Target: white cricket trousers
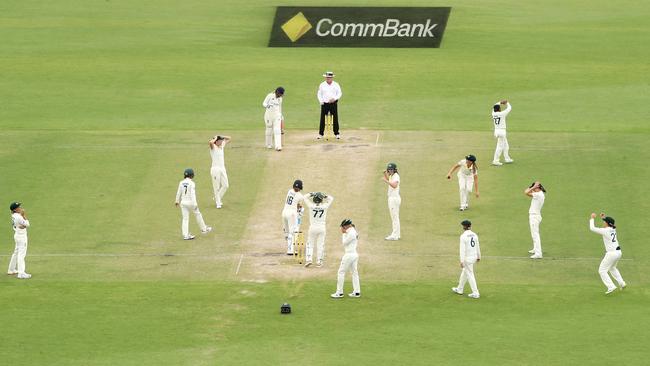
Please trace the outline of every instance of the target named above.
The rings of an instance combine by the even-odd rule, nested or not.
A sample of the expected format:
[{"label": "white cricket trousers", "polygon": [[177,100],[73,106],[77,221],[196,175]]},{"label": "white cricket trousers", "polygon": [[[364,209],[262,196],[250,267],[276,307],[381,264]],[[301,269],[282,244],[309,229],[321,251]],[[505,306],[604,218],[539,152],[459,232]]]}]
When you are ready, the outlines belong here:
[{"label": "white cricket trousers", "polygon": [[468,281],[473,294],[479,294],[474,274],[473,267],[476,262],[477,258],[466,258],[464,262],[463,261],[463,266],[459,280],[458,287],[459,291],[463,293],[466,282]]},{"label": "white cricket trousers", "polygon": [[400,238],[401,236],[401,229],[400,224],[399,213],[401,202],[401,196],[388,196],[388,206],[392,223],[392,230],[391,237]]},{"label": "white cricket trousers", "polygon": [[314,244],[317,249],[317,258],[318,262],[322,262],[324,260],[325,244],[326,229],[325,225],[310,225],[308,233],[308,239],[306,249],[306,262],[312,262]]},{"label": "white cricket trousers", "polygon": [[222,199],[229,186],[227,174],[225,168],[217,167],[211,167],[212,184],[214,193],[215,203],[220,206],[222,203]]},{"label": "white cricket trousers", "polygon": [[611,279],[608,274],[608,271],[612,275],[619,285],[619,286],[623,286],[625,282],[616,266],[618,262],[622,256],[622,252],[619,250],[612,251],[608,251],[601,262],[598,271],[602,281],[607,287],[609,289],[615,289],[616,287]]},{"label": "white cricket trousers", "polygon": [[347,271],[351,271],[352,276],[353,292],[357,293],[361,293],[360,287],[360,283],[358,271],[357,267],[358,263],[358,253],[345,253],[342,258],[340,266],[338,271],[337,284],[337,293],[343,294],[343,289],[344,285],[345,275]]},{"label": "white cricket trousers", "polygon": [[180,206],[182,214],[182,234],[184,238],[189,237],[189,220],[190,212],[193,212],[197,221],[197,223],[201,231],[205,231],[207,228],[203,218],[196,204],[191,202],[181,202]]},{"label": "white cricket trousers", "polygon": [[294,254],[293,241],[294,234],[297,229],[297,212],[295,208],[291,208],[282,211],[282,215],[283,227],[286,237],[287,245],[287,253]]},{"label": "white cricket trousers", "polygon": [[273,142],[275,149],[282,149],[281,132],[281,119],[282,117],[280,113],[275,112],[267,110],[264,117],[265,121],[266,131],[265,135],[266,137],[266,146],[271,149]]},{"label": "white cricket trousers", "polygon": [[469,197],[472,191],[473,191],[474,177],[472,176],[458,175],[458,179],[460,196],[460,208],[464,209],[468,208],[469,201]]},{"label": "white cricket trousers", "polygon": [[511,160],[509,153],[509,146],[506,135],[506,129],[495,129],[494,135],[497,141],[493,162],[499,162],[502,153],[506,161]]},{"label": "white cricket trousers", "polygon": [[23,235],[14,235],[15,245],[15,249],[10,260],[10,263],[8,268],[8,272],[18,272],[19,275],[25,274],[25,259],[27,251],[27,237]]},{"label": "white cricket trousers", "polygon": [[537,214],[529,214],[529,220],[531,235],[533,243],[533,247],[534,255],[538,256],[542,256],[541,240],[539,232],[540,224],[542,221],[542,216]]}]

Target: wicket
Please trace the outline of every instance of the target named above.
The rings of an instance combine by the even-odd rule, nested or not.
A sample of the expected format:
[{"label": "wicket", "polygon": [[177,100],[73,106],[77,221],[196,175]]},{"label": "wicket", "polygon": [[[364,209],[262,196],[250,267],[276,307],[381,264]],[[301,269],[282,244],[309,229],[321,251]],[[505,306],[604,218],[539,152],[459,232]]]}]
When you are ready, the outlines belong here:
[{"label": "wicket", "polygon": [[325,126],[324,137],[326,141],[328,141],[334,137],[333,124],[334,118],[332,114],[328,113],[325,117]]},{"label": "wicket", "polygon": [[299,264],[303,264],[304,262],[305,252],[305,248],[304,233],[301,231],[294,234],[294,246],[293,244],[294,251],[294,258]]}]

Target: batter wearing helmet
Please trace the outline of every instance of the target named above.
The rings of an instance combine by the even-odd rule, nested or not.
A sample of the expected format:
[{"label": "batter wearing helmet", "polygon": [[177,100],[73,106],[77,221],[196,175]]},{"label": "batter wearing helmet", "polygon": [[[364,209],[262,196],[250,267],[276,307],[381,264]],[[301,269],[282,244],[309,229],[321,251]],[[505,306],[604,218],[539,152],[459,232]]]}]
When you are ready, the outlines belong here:
[{"label": "batter wearing helmet", "polygon": [[460,211],[468,210],[469,196],[473,188],[477,198],[479,197],[478,180],[478,167],[476,163],[476,157],[470,154],[451,167],[447,175],[447,179],[451,179],[451,175],[455,170],[460,169],[457,175],[458,179],[460,196]]},{"label": "batter wearing helmet", "polygon": [[308,239],[306,249],[306,260],[305,267],[309,267],[312,263],[313,251],[314,245],[316,245],[317,251],[317,266],[322,267],[325,253],[326,221],[327,212],[335,197],[319,192],[310,192],[305,199],[304,203],[309,210],[310,225],[308,233]]},{"label": "batter wearing helmet", "polygon": [[283,96],[286,90],[282,87],[277,87],[274,92],[269,93],[265,98],[262,104],[262,106],[266,109],[264,117],[266,130],[265,131],[265,140],[266,146],[269,150],[274,147],[278,151],[282,151],[282,123],[283,119],[282,112],[282,108]]},{"label": "batter wearing helmet", "polygon": [[195,236],[189,233],[189,216],[190,212],[194,213],[196,219],[200,229],[203,234],[209,233],[212,229],[211,227],[206,225],[202,216],[198,208],[196,197],[196,193],[195,182],[193,181],[194,175],[193,169],[189,168],[184,170],[184,179],[179,184],[176,196],[175,205],[181,208],[182,216],[182,234],[184,240],[191,240],[195,238]]},{"label": "batter wearing helmet", "polygon": [[299,179],[294,181],[291,189],[287,192],[282,213],[283,228],[287,245],[287,255],[294,255],[293,240],[294,234],[297,230],[298,211],[301,209],[300,203],[305,199],[301,193],[303,186],[303,182]]},{"label": "batter wearing helmet", "polygon": [[357,298],[361,296],[360,283],[357,265],[358,267],[358,255],[357,251],[358,239],[358,234],[354,225],[350,219],[344,219],[340,225],[342,234],[342,243],[344,247],[344,252],[338,272],[337,281],[337,288],[336,292],[330,295],[333,298],[340,298],[344,297],[343,289],[346,271],[351,271],[352,276],[353,292],[348,294],[349,297]]},{"label": "batter wearing helmet", "polygon": [[392,231],[390,235],[385,238],[385,240],[390,240],[395,241],[401,239],[401,232],[399,215],[399,211],[401,203],[401,198],[399,193],[400,189],[400,177],[397,170],[397,165],[391,162],[387,164],[387,168],[383,173],[382,181],[388,185],[388,206],[392,224]]},{"label": "batter wearing helmet", "polygon": [[594,220],[597,214],[592,213],[589,223],[590,229],[593,232],[602,235],[606,253],[600,264],[598,271],[602,281],[607,286],[606,295],[616,290],[616,287],[609,276],[608,272],[612,275],[622,289],[626,288],[626,284],[617,268],[617,262],[621,259],[622,255],[620,244],[618,240],[615,222],[615,219],[607,216],[603,213],[599,214],[603,222],[603,228],[596,228],[594,224]]}]

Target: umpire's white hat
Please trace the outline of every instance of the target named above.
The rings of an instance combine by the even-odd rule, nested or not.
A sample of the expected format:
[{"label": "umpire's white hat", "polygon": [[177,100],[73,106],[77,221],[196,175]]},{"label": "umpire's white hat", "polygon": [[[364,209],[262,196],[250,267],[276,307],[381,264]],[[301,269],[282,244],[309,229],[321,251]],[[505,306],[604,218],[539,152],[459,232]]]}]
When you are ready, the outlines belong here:
[{"label": "umpire's white hat", "polygon": [[323,77],[335,77],[335,74],[331,71],[326,71],[323,75]]}]

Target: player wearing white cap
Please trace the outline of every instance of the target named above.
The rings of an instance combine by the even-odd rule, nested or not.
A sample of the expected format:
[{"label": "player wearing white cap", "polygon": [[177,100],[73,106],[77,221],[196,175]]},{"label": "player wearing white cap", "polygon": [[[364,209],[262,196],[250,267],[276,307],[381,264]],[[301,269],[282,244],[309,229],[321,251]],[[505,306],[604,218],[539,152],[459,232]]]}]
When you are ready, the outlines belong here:
[{"label": "player wearing white cap", "polygon": [[599,215],[603,221],[603,228],[595,228],[594,221],[596,214],[592,212],[589,224],[590,230],[602,236],[606,252],[604,257],[601,262],[598,271],[602,281],[607,287],[606,295],[616,290],[616,287],[609,276],[608,272],[612,275],[619,285],[622,290],[627,286],[620,273],[617,267],[617,262],[621,259],[622,255],[620,244],[618,240],[614,218],[606,216],[603,212]]},{"label": "player wearing white cap", "polygon": [[459,281],[458,287],[453,287],[452,291],[462,296],[466,282],[469,282],[472,292],[468,296],[472,298],[479,298],[480,296],[479,291],[477,286],[473,269],[475,263],[480,261],[481,256],[478,235],[471,230],[471,223],[468,219],[461,222],[464,231],[460,237],[460,265],[462,269]]},{"label": "player wearing white cap", "polygon": [[298,211],[300,208],[300,204],[303,202],[304,198],[300,192],[303,188],[303,182],[300,180],[295,180],[291,189],[287,192],[282,213],[283,228],[287,245],[287,255],[294,255],[293,241],[294,235],[297,230]]},{"label": "player wearing white cap", "polygon": [[218,209],[222,208],[222,199],[229,186],[229,184],[225,166],[224,153],[224,149],[227,143],[231,141],[231,136],[215,136],[213,139],[209,140],[210,153],[212,160],[211,173],[214,196],[215,202]]},{"label": "player wearing white cap", "polygon": [[396,163],[388,163],[387,168],[383,173],[382,181],[388,185],[388,206],[392,223],[392,231],[390,235],[385,238],[385,240],[390,240],[395,241],[401,239],[401,230],[399,212],[401,203],[400,188],[400,177],[398,173]]},{"label": "player wearing white cap", "polygon": [[350,271],[352,276],[353,292],[348,294],[348,296],[356,298],[361,297],[360,283],[358,271],[358,259],[359,257],[357,252],[358,238],[358,234],[354,225],[350,219],[346,219],[341,222],[342,242],[344,248],[344,252],[338,272],[337,279],[337,288],[336,292],[330,295],[333,298],[343,298],[344,294],[343,290],[346,271]]},{"label": "player wearing white cap", "polygon": [[[509,146],[506,135],[506,118],[512,109],[510,103],[506,100],[502,100],[501,102],[493,105],[492,116],[494,127],[494,135],[497,140],[496,148],[492,164],[498,166],[504,165],[500,161],[501,154],[503,153],[505,163],[512,163],[513,161],[509,154]],[[502,108],[505,104],[505,109]]]},{"label": "player wearing white cap", "polygon": [[326,222],[327,212],[335,197],[319,192],[313,192],[308,194],[304,201],[305,204],[309,210],[310,226],[308,232],[308,239],[306,247],[306,260],[305,267],[309,267],[312,263],[314,244],[317,249],[317,266],[322,267],[325,253]]},{"label": "player wearing white cap", "polygon": [[529,210],[529,222],[532,240],[533,242],[533,249],[529,251],[531,259],[540,259],[543,257],[542,253],[541,240],[539,232],[540,225],[542,221],[541,211],[545,201],[545,196],[546,190],[539,181],[534,181],[529,187],[525,189],[524,194],[532,198]]},{"label": "player wearing white cap", "polygon": [[181,208],[182,216],[182,234],[184,240],[191,240],[195,238],[195,236],[189,233],[189,216],[190,212],[193,212],[202,233],[205,234],[213,230],[211,227],[206,225],[202,216],[198,208],[196,197],[196,190],[194,180],[193,182],[194,174],[193,169],[189,168],[184,170],[184,179],[179,184],[176,196],[175,205]]},{"label": "player wearing white cap", "polygon": [[268,94],[261,105],[266,109],[264,117],[266,129],[265,134],[266,138],[265,142],[268,149],[274,148],[278,151],[282,151],[282,122],[283,118],[282,113],[282,102],[285,91],[283,87],[278,87],[275,91]]},{"label": "player wearing white cap", "polygon": [[317,93],[317,97],[321,107],[319,133],[316,139],[320,139],[324,136],[325,120],[325,116],[328,114],[332,114],[333,118],[333,131],[337,139],[340,139],[338,113],[338,102],[342,96],[342,91],[340,86],[337,82],[332,80],[335,76],[333,72],[328,71],[323,74],[324,80],[319,86]]},{"label": "player wearing white cap", "polygon": [[476,157],[470,154],[451,167],[447,175],[447,179],[451,179],[451,175],[455,170],[460,169],[457,174],[459,186],[460,200],[460,211],[468,210],[469,196],[473,189],[477,198],[479,197],[478,180],[478,167],[476,163]]},{"label": "player wearing white cap", "polygon": [[30,224],[25,211],[21,206],[21,202],[12,202],[9,207],[11,212],[12,225],[14,230],[14,234],[15,248],[10,260],[7,275],[17,275],[17,279],[27,279],[31,278],[31,274],[26,273],[25,257],[26,257],[28,241],[27,234],[27,229],[30,225]]}]

